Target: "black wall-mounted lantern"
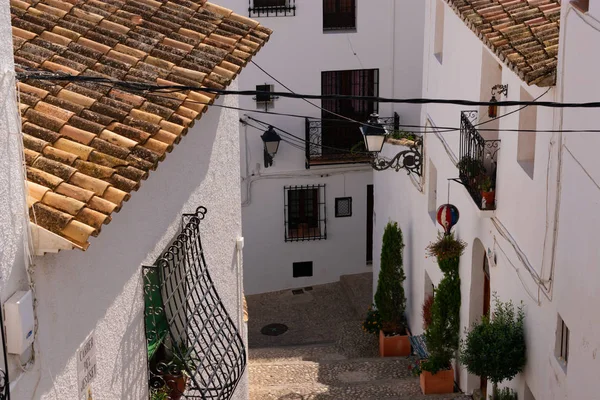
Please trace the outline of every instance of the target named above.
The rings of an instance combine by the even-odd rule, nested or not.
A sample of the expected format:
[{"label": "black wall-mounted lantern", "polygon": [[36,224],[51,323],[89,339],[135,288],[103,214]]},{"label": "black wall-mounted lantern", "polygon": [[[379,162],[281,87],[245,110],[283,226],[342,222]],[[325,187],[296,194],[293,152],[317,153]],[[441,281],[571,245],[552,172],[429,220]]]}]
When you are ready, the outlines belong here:
[{"label": "black wall-mounted lantern", "polygon": [[[492,87],[491,94],[492,92],[492,98],[490,99],[490,103],[497,103],[496,95],[500,96],[501,95],[507,96],[508,88],[508,84],[505,85],[499,84]],[[488,117],[493,119],[497,118],[498,112],[498,104],[490,104],[488,107]]]},{"label": "black wall-mounted lantern", "polygon": [[268,130],[264,132],[261,138],[264,144],[264,160],[265,168],[267,168],[273,164],[273,158],[277,152],[281,139],[281,138],[277,133],[272,126],[269,126]]},{"label": "black wall-mounted lantern", "polygon": [[365,146],[368,152],[372,153],[374,157],[371,163],[372,168],[378,171],[385,170],[391,168],[397,172],[401,169],[407,170],[409,175],[411,173],[421,177],[422,153],[421,155],[422,142],[422,138],[417,138],[411,146],[409,150],[401,151],[389,160],[380,156],[384,144],[388,134],[383,125],[379,123],[379,119],[377,114],[371,114],[367,123],[362,124],[360,128],[364,138]]}]

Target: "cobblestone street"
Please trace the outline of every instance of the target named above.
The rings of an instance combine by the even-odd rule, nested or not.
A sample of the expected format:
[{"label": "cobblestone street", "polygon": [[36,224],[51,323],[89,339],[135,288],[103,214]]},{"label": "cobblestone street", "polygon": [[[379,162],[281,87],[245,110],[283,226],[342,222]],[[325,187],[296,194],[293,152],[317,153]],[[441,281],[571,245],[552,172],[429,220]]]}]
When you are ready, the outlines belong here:
[{"label": "cobblestone street", "polygon": [[[412,376],[408,368],[411,362],[410,358],[379,358],[377,354],[377,341],[376,336],[365,334],[360,325],[371,300],[372,278],[370,273],[344,277],[337,283],[315,286],[310,290],[304,290],[302,294],[292,294],[291,290],[248,296],[249,318],[248,326],[250,366],[249,371],[251,400],[316,400],[397,399],[401,400],[418,399],[472,399],[457,392],[451,395],[425,396],[421,394],[418,378]],[[288,331],[279,336],[267,336],[260,333],[264,326],[273,323],[286,324]]]}]

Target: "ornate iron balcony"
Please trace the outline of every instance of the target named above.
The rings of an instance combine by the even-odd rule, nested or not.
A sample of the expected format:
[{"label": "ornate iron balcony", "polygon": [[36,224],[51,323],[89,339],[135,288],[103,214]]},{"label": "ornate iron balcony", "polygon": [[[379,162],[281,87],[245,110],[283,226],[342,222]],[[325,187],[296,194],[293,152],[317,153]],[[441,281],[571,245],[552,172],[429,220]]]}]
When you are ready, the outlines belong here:
[{"label": "ornate iron balcony", "polygon": [[230,400],[246,366],[246,353],[243,341],[234,323],[227,312],[218,294],[208,271],[201,242],[199,226],[207,210],[200,206],[195,214],[183,214],[181,232],[169,248],[154,265],[143,268],[145,303],[145,324],[148,349],[149,385],[152,398],[175,399]]},{"label": "ornate iron balcony", "polygon": [[[370,163],[373,158],[372,154],[366,152],[364,145],[364,141],[360,128],[360,123],[350,121],[342,119],[311,119],[307,118],[305,121],[305,155],[306,161],[305,166],[307,170],[312,166],[361,163]],[[399,117],[397,113],[393,117],[383,118],[379,119],[383,125],[387,126],[395,130],[399,130]]]},{"label": "ornate iron balcony", "polygon": [[460,159],[457,165],[461,182],[465,186],[480,210],[495,210],[495,196],[496,180],[497,158],[500,147],[500,140],[485,140],[474,126],[472,122],[477,116],[477,111],[463,111],[461,114],[459,151]]}]

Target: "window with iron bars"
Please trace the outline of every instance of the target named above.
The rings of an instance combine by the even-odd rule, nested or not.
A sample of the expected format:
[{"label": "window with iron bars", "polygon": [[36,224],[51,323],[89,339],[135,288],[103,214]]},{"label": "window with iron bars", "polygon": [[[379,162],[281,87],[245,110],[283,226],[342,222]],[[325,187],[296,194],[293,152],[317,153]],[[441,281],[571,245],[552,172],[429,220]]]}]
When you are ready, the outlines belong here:
[{"label": "window with iron bars", "polygon": [[356,29],[356,7],[355,0],[323,0],[323,30],[352,30]]},{"label": "window with iron bars", "polygon": [[295,0],[249,0],[249,17],[255,17],[294,16],[296,11]]},{"label": "window with iron bars", "polygon": [[326,239],[327,235],[326,228],[326,218],[325,185],[309,185],[305,186],[288,186],[284,187],[284,207],[285,229],[285,242],[299,241],[322,240]]}]

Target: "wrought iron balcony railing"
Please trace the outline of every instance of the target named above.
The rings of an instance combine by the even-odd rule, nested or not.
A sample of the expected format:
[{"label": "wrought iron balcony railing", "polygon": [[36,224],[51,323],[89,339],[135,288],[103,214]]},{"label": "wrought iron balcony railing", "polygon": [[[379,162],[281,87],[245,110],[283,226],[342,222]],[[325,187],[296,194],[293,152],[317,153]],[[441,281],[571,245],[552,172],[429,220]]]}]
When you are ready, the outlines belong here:
[{"label": "wrought iron balcony railing", "polygon": [[460,159],[457,165],[461,182],[465,186],[478,207],[482,210],[495,210],[495,196],[496,180],[497,158],[500,147],[500,140],[485,140],[474,126],[472,122],[477,116],[477,111],[461,111],[460,136],[459,151]]},{"label": "wrought iron balcony railing", "polygon": [[249,0],[249,17],[255,18],[262,17],[295,16],[296,11],[295,0]]},{"label": "wrought iron balcony railing", "polygon": [[[365,150],[363,136],[360,131],[360,123],[341,119],[311,119],[307,118],[305,121],[305,145],[306,169],[310,169],[311,166],[360,163],[368,163],[372,161],[373,156]],[[392,117],[384,118],[379,119],[382,124],[387,127],[396,131],[399,130],[399,117],[397,113]]]},{"label": "wrought iron balcony railing", "polygon": [[148,349],[149,384],[151,398],[175,400],[183,399],[228,400],[232,397],[246,367],[246,353],[244,344],[238,330],[223,304],[208,271],[201,242],[199,226],[205,215],[207,208],[199,207],[195,214],[183,214],[181,232],[169,248],[154,265],[143,268],[145,303],[145,324]]}]

